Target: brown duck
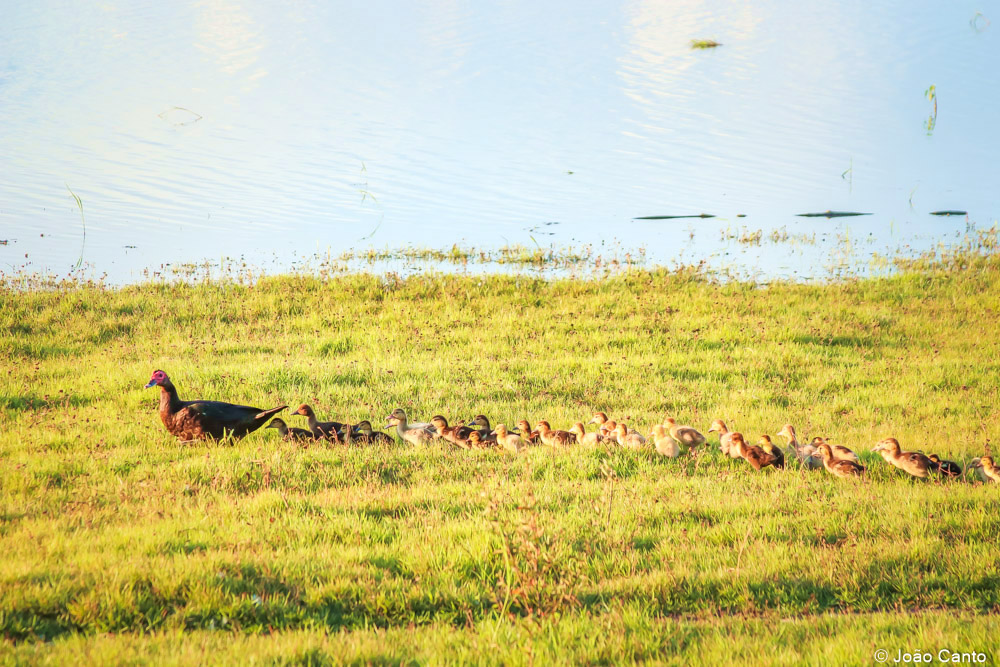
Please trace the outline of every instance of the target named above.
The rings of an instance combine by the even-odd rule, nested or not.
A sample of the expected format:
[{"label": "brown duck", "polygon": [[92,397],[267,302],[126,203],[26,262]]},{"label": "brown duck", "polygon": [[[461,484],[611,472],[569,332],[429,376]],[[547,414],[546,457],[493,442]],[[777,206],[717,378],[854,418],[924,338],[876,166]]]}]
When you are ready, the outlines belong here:
[{"label": "brown duck", "polygon": [[170,379],[164,371],[156,369],[146,387],[160,386],[161,390],[159,410],[161,419],[168,432],[184,441],[203,439],[222,439],[226,437],[240,438],[260,428],[273,415],[287,408],[285,405],[263,411],[258,408],[216,401],[182,401]]},{"label": "brown duck", "polygon": [[861,476],[865,474],[866,468],[862,465],[850,459],[839,459],[835,458],[830,445],[826,443],[821,443],[817,449],[819,454],[822,458],[825,469],[831,474],[842,478]]},{"label": "brown duck", "polygon": [[539,432],[538,430],[532,430],[527,420],[519,420],[517,424],[517,428],[520,432],[520,437],[526,442],[530,444],[538,444],[541,442]]},{"label": "brown duck", "polygon": [[902,451],[899,442],[894,438],[886,438],[878,443],[872,450],[880,453],[887,462],[915,477],[922,478],[927,478],[934,465],[923,453]]},{"label": "brown duck", "polygon": [[[757,446],[751,446],[747,444],[742,433],[733,431],[731,441],[733,446],[737,448],[743,458],[756,470],[775,465],[777,459],[773,454],[769,454],[764,448]],[[780,464],[783,466],[783,457]]]},{"label": "brown duck", "polygon": [[313,434],[307,430],[299,428],[289,428],[282,418],[275,418],[264,428],[272,428],[277,429],[282,439],[288,441],[293,441],[304,442],[314,440]]},{"label": "brown duck", "polygon": [[312,408],[307,404],[303,404],[290,414],[294,415],[307,416],[309,430],[312,432],[314,438],[319,439],[324,439],[336,442],[341,442],[339,432],[344,424],[332,421],[328,422],[320,422],[317,418]]},{"label": "brown duck", "polygon": [[535,424],[542,443],[549,446],[558,447],[567,446],[576,444],[576,436],[572,433],[568,431],[558,430],[552,430],[549,422],[543,420]]},{"label": "brown duck", "polygon": [[435,427],[438,438],[444,439],[454,444],[461,446],[460,442],[466,442],[473,429],[468,426],[449,426],[447,419],[441,415],[436,415],[431,418],[431,424]]}]

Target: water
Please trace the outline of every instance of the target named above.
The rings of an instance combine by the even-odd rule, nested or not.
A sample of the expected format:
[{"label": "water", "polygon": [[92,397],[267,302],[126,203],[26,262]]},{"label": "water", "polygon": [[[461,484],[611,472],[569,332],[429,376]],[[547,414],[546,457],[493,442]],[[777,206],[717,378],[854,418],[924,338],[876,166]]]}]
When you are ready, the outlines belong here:
[{"label": "water", "polygon": [[[999,212],[997,111],[1000,106],[1000,11],[973,2],[743,2],[387,3],[273,3],[220,0],[186,3],[88,4],[44,0],[6,5],[0,28],[0,242],[0,270],[66,274],[82,258],[86,271],[118,283],[141,280],[169,264],[235,259],[271,271],[287,270],[309,257],[375,248],[470,246],[494,250],[506,245],[643,249],[648,265],[700,262],[755,276],[823,276],[834,266],[864,274],[873,253],[919,252],[993,224]],[[830,209],[874,213],[857,219],[796,218],[795,214]],[[634,216],[704,214],[717,218],[637,221]],[[934,84],[939,108],[932,132],[927,127],[934,106],[924,92]],[[692,50],[689,42],[705,37],[723,43],[716,49]],[[930,210],[968,210],[968,217],[934,218]],[[69,189],[83,201],[86,239],[80,214]],[[760,245],[744,242],[760,229]]]}]

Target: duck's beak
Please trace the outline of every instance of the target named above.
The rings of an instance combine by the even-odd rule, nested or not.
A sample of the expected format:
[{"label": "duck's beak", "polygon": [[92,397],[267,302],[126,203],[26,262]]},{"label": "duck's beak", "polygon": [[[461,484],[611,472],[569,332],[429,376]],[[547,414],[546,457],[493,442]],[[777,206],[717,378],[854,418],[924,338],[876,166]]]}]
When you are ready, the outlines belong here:
[{"label": "duck's beak", "polygon": [[150,388],[156,385],[156,381],[152,379],[143,387],[146,388]]}]

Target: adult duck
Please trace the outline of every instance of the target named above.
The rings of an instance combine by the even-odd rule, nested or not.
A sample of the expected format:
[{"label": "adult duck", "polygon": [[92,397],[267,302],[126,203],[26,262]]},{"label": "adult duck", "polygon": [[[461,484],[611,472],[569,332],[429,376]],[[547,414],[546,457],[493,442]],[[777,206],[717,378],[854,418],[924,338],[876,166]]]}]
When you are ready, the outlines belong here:
[{"label": "adult duck", "polygon": [[411,444],[418,445],[427,445],[432,443],[435,437],[429,429],[430,424],[409,425],[406,414],[404,410],[397,408],[389,415],[387,426],[396,426],[398,436],[403,440]]},{"label": "adult duck", "polygon": [[679,426],[672,417],[667,417],[663,424],[667,429],[670,435],[681,447],[692,448],[702,445],[707,441],[706,437],[694,428],[690,426]]},{"label": "adult duck", "polygon": [[661,423],[654,426],[649,434],[649,438],[653,441],[655,449],[659,454],[672,458],[677,458],[680,453],[680,449],[676,441],[666,433],[666,429]]},{"label": "adult duck", "polygon": [[325,439],[335,442],[341,442],[339,433],[344,424],[339,422],[332,421],[324,422],[320,422],[316,416],[314,410],[307,404],[302,404],[290,414],[308,417],[307,418],[309,430],[317,440]]},{"label": "adult duck", "polygon": [[713,421],[708,430],[709,433],[715,432],[719,434],[720,447],[720,451],[724,454],[736,459],[741,458],[738,448],[732,446],[732,433],[728,428],[727,424],[721,419],[717,419]]},{"label": "adult duck", "polygon": [[272,428],[276,429],[283,440],[290,441],[305,442],[314,440],[313,434],[309,431],[304,429],[292,427],[288,427],[286,423],[280,418],[275,418],[264,428]]},{"label": "adult duck", "polygon": [[258,408],[217,401],[196,400],[192,401],[182,401],[170,379],[163,370],[155,370],[145,388],[159,386],[161,390],[159,412],[162,421],[168,432],[183,441],[190,441],[202,439],[222,439],[228,437],[239,438],[251,433],[264,425],[267,420],[277,413],[288,407],[284,405],[263,411]]},{"label": "adult duck", "polygon": [[576,443],[576,436],[566,430],[552,430],[548,421],[541,420],[536,425],[541,442],[546,445],[556,447],[562,447],[571,445]]},{"label": "adult duck", "polygon": [[824,467],[829,473],[835,476],[843,478],[863,476],[867,469],[859,463],[849,459],[838,459],[834,457],[830,445],[823,443],[818,448],[818,453],[822,458]]},{"label": "adult duck", "polygon": [[917,452],[908,452],[902,451],[899,442],[894,438],[886,438],[876,444],[872,451],[879,452],[886,461],[892,465],[915,477],[926,479],[933,468],[931,461],[924,454]]}]

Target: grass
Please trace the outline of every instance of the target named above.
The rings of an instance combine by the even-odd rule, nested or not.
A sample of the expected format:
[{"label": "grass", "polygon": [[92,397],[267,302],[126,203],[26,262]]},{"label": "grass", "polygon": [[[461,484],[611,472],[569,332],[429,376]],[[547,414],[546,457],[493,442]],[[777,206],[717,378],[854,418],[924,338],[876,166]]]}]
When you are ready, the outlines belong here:
[{"label": "grass", "polygon": [[706,49],[715,48],[722,45],[715,40],[707,39],[697,39],[691,41],[691,49]]},{"label": "grass", "polygon": [[[515,663],[651,661],[870,664],[874,649],[983,651],[996,660],[1000,605],[999,488],[976,483],[908,480],[867,451],[876,440],[892,434],[909,447],[967,462],[1000,434],[1000,260],[989,237],[976,250],[907,262],[893,277],[823,284],[715,284],[694,271],[633,270],[605,278],[545,280],[522,276],[293,276],[186,284],[152,283],[113,289],[91,284],[30,285],[10,280],[0,291],[0,549],[0,659],[17,662],[245,662],[255,659],[285,663],[466,661]],[[380,420],[398,405],[419,419],[439,412],[458,422],[482,411],[498,422],[546,418],[562,428],[601,409],[642,429],[670,414],[701,427],[721,416],[752,437],[794,422],[802,435],[826,434],[860,451],[871,475],[859,484],[797,469],[758,473],[711,450],[676,460],[618,449],[531,451],[519,457],[445,449],[294,447],[263,430],[233,445],[180,445],[164,432],[156,414],[156,393],[141,388],[155,367],[168,370],[184,398],[218,398],[264,406],[306,401],[322,416]]]}]

